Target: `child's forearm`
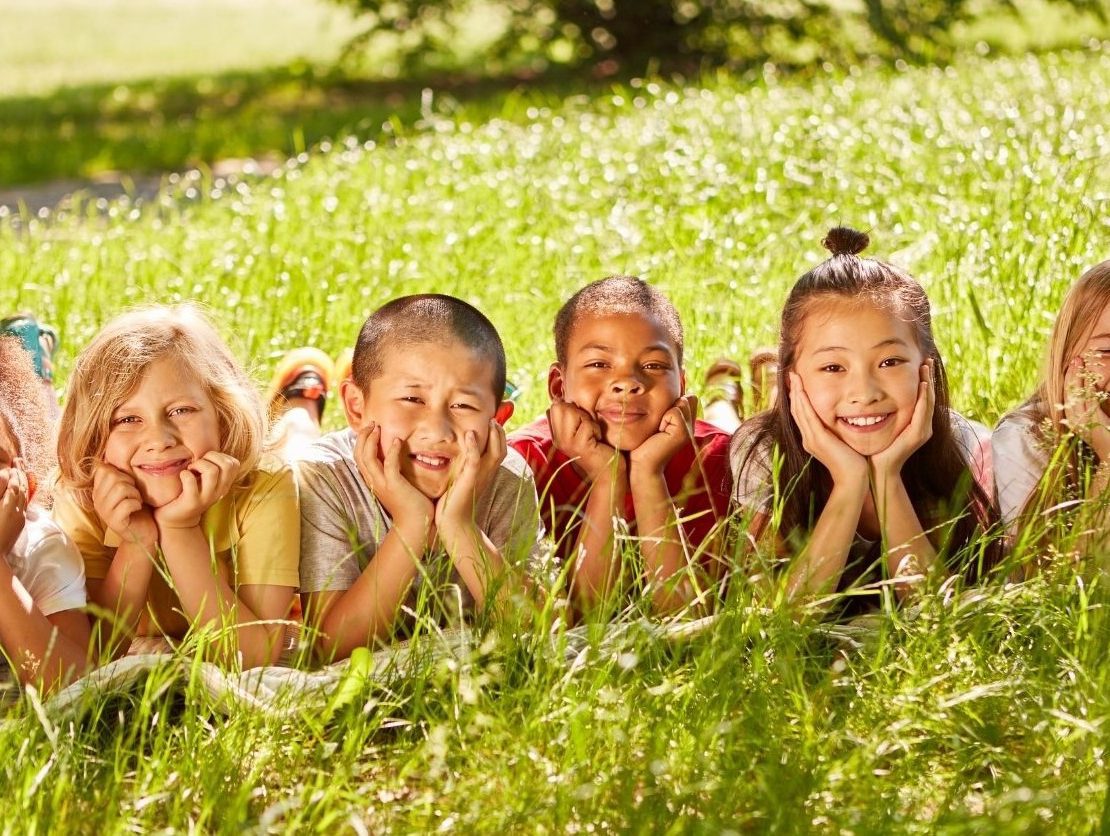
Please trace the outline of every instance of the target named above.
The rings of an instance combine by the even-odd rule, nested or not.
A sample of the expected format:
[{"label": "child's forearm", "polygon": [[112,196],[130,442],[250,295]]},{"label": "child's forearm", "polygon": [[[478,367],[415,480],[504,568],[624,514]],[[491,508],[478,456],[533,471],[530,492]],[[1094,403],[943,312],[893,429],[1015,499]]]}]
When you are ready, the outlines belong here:
[{"label": "child's forearm", "polygon": [[150,581],[154,570],[154,554],[158,544],[148,544],[135,541],[125,541],[117,548],[105,577],[97,584],[89,586],[90,598],[109,615],[96,616],[97,644],[101,658],[110,659],[119,656],[127,651],[146,605]]},{"label": "child's forearm", "polygon": [[[84,673],[88,667],[88,631],[86,620],[82,646],[78,645],[83,637],[76,635],[70,636],[56,627],[40,610],[22,584],[16,579],[5,561],[0,558],[0,644],[13,665],[21,683],[34,685],[44,691],[63,684]],[[84,613],[74,611],[79,618],[84,619]]]},{"label": "child's forearm", "polygon": [[318,617],[316,647],[318,655],[329,661],[347,658],[355,648],[371,645],[375,640],[387,637],[392,630],[397,613],[417,575],[421,559],[427,547],[429,527],[426,523],[409,526],[395,523],[383,539],[373,558],[352,586],[340,595],[330,607]]},{"label": "child's forearm", "polygon": [[652,593],[652,609],[659,614],[676,612],[688,604],[693,596],[694,588],[690,574],[692,567],[682,540],[682,534],[676,510],[662,473],[655,473],[641,477],[634,469],[630,479],[641,551],[644,561],[646,580]]},{"label": "child's forearm", "polygon": [[900,601],[904,600],[913,589],[913,581],[900,579],[926,574],[936,562],[937,556],[935,549],[925,533],[900,476],[884,477],[880,474],[876,479],[874,490],[876,509],[886,548],[886,558],[889,575],[895,580],[895,591]]},{"label": "child's forearm", "polygon": [[822,594],[835,588],[844,570],[849,552],[858,526],[868,488],[866,481],[855,485],[835,485],[804,549],[793,562],[787,575],[787,594],[790,599]]},{"label": "child's forearm", "polygon": [[571,597],[580,607],[589,608],[608,595],[618,573],[617,551],[613,528],[613,518],[623,506],[628,488],[623,472],[612,473],[606,472],[592,483],[586,503],[585,512],[571,559]]},{"label": "child's forearm", "polygon": [[[504,565],[500,552],[481,529],[472,520],[465,523],[442,525],[439,532],[440,541],[474,600],[475,607],[480,610],[485,606],[487,593],[491,582],[502,581],[504,574]],[[497,583],[497,602],[502,603],[512,594],[507,584]]]},{"label": "child's forearm", "polygon": [[276,662],[281,652],[285,625],[278,623],[260,623],[266,619],[254,612],[212,568],[209,541],[199,526],[188,528],[165,528],[160,533],[160,542],[169,572],[186,617],[192,627],[233,628],[235,639],[230,644],[220,635],[218,656],[226,662],[233,661],[237,653],[241,655],[244,669]]}]

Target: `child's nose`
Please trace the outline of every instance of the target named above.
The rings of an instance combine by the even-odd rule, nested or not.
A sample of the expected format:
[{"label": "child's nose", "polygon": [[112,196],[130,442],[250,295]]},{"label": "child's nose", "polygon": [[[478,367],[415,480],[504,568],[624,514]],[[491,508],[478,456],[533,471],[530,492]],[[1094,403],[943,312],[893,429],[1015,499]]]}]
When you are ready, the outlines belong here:
[{"label": "child's nose", "polygon": [[882,398],[882,389],[875,377],[867,372],[856,373],[851,378],[851,385],[849,391],[849,398],[852,403],[872,403]]},{"label": "child's nose", "polygon": [[613,393],[626,395],[641,394],[644,390],[644,382],[633,374],[629,373],[617,376],[611,383],[611,389]]},{"label": "child's nose", "polygon": [[433,411],[426,415],[421,424],[420,431],[425,440],[432,442],[451,441],[455,435],[454,425],[448,412]]},{"label": "child's nose", "polygon": [[144,443],[148,450],[164,449],[174,446],[177,442],[177,435],[173,426],[168,422],[147,422]]}]

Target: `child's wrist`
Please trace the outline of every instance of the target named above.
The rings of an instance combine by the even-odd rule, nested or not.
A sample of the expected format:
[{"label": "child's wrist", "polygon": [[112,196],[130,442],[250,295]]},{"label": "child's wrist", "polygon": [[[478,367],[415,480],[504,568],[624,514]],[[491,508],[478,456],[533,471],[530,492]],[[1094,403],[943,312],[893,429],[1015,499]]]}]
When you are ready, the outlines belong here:
[{"label": "child's wrist", "polygon": [[628,467],[623,455],[617,453],[601,466],[590,470],[583,469],[583,473],[587,481],[591,483],[605,482],[610,483],[620,481],[627,477]]},{"label": "child's wrist", "polygon": [[399,515],[393,519],[393,527],[407,542],[411,542],[422,539],[427,540],[433,524],[433,519],[426,514],[413,513]]},{"label": "child's wrist", "polygon": [[182,519],[159,519],[156,515],[155,519],[156,527],[156,539],[161,540],[168,536],[185,532],[195,531],[200,529],[202,517]]}]

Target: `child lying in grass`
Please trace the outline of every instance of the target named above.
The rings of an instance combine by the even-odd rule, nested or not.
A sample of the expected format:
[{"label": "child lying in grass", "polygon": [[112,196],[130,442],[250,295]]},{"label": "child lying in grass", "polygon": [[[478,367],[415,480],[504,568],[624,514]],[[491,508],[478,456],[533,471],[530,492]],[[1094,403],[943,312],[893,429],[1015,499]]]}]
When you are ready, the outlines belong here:
[{"label": "child lying in grass", "polygon": [[[50,423],[41,388],[30,359],[19,340],[7,336],[0,339],[0,554],[4,559],[0,561],[0,648],[21,682],[45,689],[60,686],[86,670],[90,631],[85,609],[86,599],[83,565],[75,547],[35,500],[48,467],[47,444]],[[0,661],[0,680],[6,679],[11,671]]]},{"label": "child lying in grass", "polygon": [[637,538],[644,565],[634,573],[648,589],[654,611],[671,613],[690,604],[721,571],[714,536],[727,510],[731,486],[728,458],[729,433],[696,419],[697,399],[685,394],[682,327],[677,312],[662,293],[637,277],[615,276],[591,284],[574,294],[559,311],[554,326],[556,361],[550,368],[548,382],[551,405],[547,416],[512,434],[508,442],[526,458],[535,473],[545,522],[569,568],[572,598],[579,609],[588,610],[607,599],[624,600],[629,578],[613,519],[620,519]]},{"label": "child lying in grass", "polygon": [[751,518],[747,534],[752,545],[766,540],[786,561],[781,574],[787,598],[809,598],[852,590],[842,605],[846,616],[876,607],[878,583],[889,578],[902,599],[925,574],[980,574],[992,566],[995,551],[969,549],[994,520],[985,450],[971,423],[949,408],[947,377],[932,332],[929,300],[919,283],[895,265],[857,256],[869,243],[865,233],[837,227],[823,241],[833,255],[797,280],[782,311],[780,354],[783,380],[772,409],[745,422],[734,437],[732,454],[736,483],[735,504]]},{"label": "child lying in grass", "polygon": [[1044,374],[1028,401],[1002,418],[993,435],[996,486],[1001,512],[1014,541],[1030,535],[1039,544],[1049,532],[1076,528],[1085,549],[1105,546],[1107,488],[1110,483],[1110,406],[1106,396],[1110,378],[1110,261],[1105,261],[1087,270],[1068,292],[1051,332]]},{"label": "child lying in grass", "polygon": [[444,618],[483,609],[492,598],[497,603],[523,583],[513,564],[522,561],[535,568],[540,554],[535,488],[524,461],[506,448],[504,433],[495,418],[505,387],[505,355],[499,335],[486,317],[467,303],[448,296],[429,294],[397,298],[372,314],[361,329],[354,352],[351,376],[340,383],[349,429],[323,436],[298,464],[302,520],[301,586],[307,624],[315,630],[317,653],[326,660],[346,658],[356,648],[382,641],[410,624],[420,588],[442,603]]},{"label": "child lying in grass", "polygon": [[61,480],[54,515],[84,555],[90,597],[107,616],[99,622],[102,652],[107,658],[135,647],[159,649],[198,630],[211,636],[214,654],[225,663],[253,667],[275,663],[283,650],[286,619],[298,584],[299,520],[295,480],[289,467],[261,457],[265,429],[261,396],[211,324],[195,305],[151,307],[122,314],[103,328],[78,358],[68,386],[57,446]]}]

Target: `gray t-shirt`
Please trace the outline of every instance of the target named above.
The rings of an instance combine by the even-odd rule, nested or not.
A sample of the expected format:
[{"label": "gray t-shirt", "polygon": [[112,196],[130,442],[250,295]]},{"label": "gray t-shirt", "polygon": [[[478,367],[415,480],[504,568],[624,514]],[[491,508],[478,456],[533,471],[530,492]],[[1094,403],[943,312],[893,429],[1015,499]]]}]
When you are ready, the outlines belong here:
[{"label": "gray t-shirt", "polygon": [[[300,488],[301,536],[300,590],[306,593],[349,590],[372,559],[392,524],[388,514],[360,475],[355,459],[356,433],[349,429],[328,434],[312,445],[295,465]],[[544,531],[538,512],[538,501],[532,474],[524,459],[510,447],[492,483],[475,503],[476,523],[498,549],[507,564],[522,565],[531,576],[540,577],[545,566]],[[448,567],[448,557],[441,551],[421,561],[423,568],[406,603],[411,606],[419,592],[422,574],[434,576]],[[458,586],[464,610],[469,610],[474,602],[457,571],[450,567],[450,582]]]}]

